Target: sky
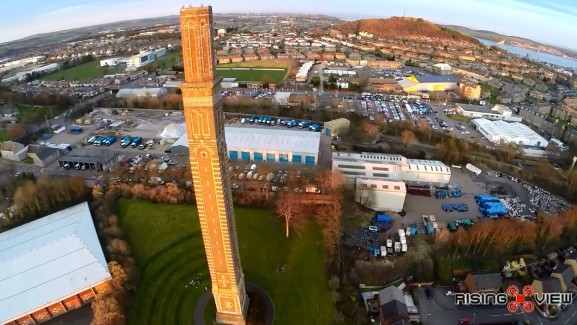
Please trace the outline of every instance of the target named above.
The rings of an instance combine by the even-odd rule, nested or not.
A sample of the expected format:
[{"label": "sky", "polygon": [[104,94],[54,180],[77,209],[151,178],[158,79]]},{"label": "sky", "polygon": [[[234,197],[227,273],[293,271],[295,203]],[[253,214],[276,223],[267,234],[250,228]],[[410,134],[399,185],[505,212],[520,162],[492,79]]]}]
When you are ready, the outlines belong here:
[{"label": "sky", "polygon": [[318,0],[262,1],[246,0],[242,1],[222,0],[205,1],[149,0],[9,0],[0,0],[0,43],[18,39],[35,34],[132,19],[177,15],[182,6],[212,5],[215,13],[283,13],[316,13],[333,15],[342,18],[354,19],[365,18],[383,18],[406,15],[425,19],[442,24],[460,25],[471,28],[488,30],[509,35],[524,37],[541,42],[577,49],[577,1],[573,0],[423,0],[400,1],[396,0]]}]

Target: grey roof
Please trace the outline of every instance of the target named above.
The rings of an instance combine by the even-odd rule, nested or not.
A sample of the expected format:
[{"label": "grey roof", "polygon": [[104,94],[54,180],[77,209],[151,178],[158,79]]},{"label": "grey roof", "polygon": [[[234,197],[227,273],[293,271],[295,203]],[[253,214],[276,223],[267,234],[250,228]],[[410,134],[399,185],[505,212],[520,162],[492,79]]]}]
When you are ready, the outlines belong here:
[{"label": "grey roof", "polygon": [[74,150],[69,154],[61,158],[60,161],[73,162],[95,163],[99,163],[104,164],[109,162],[117,158],[118,154],[107,150],[86,148],[82,148]]},{"label": "grey roof", "polygon": [[458,104],[459,107],[465,111],[477,112],[484,113],[490,113],[494,114],[497,112],[492,111],[493,106],[484,106],[476,105],[462,104]]},{"label": "grey roof", "polygon": [[392,301],[398,301],[404,304],[405,304],[404,296],[402,290],[397,287],[393,285],[390,286],[385,288],[379,291],[379,297],[381,305],[383,305]]},{"label": "grey roof", "polygon": [[573,269],[570,265],[564,264],[560,264],[554,269],[553,273],[555,273],[560,274],[564,281],[565,285],[569,284],[575,277],[575,275]]},{"label": "grey roof", "polygon": [[543,289],[543,293],[554,293],[561,292],[562,290],[561,283],[559,279],[554,277],[548,277],[537,280],[541,281]]},{"label": "grey roof", "polygon": [[416,79],[421,83],[455,83],[459,81],[458,77],[448,75],[442,76],[438,76],[434,75],[436,76],[415,76]]},{"label": "grey roof", "polygon": [[475,281],[475,289],[480,290],[490,289],[497,288],[501,287],[502,277],[500,273],[488,272],[471,272],[467,275],[473,276]]},{"label": "grey roof", "polygon": [[396,300],[381,305],[381,313],[383,320],[395,320],[408,319],[409,315],[408,314],[408,310],[404,302],[400,302]]},{"label": "grey roof", "polygon": [[59,149],[55,148],[48,147],[44,146],[40,146],[36,152],[36,155],[40,160],[44,160],[48,158],[52,155],[57,152],[59,152]]}]

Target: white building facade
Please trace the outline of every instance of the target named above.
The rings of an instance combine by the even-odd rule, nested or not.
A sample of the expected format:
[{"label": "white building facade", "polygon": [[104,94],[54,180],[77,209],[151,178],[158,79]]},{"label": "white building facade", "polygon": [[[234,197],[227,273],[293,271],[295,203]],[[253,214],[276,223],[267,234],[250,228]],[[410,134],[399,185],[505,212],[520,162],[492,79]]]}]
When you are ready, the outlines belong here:
[{"label": "white building facade", "polygon": [[356,201],[376,211],[385,211],[402,212],[407,192],[405,183],[402,181],[391,181],[379,179],[357,178],[356,181]]},{"label": "white building facade", "polygon": [[544,148],[548,146],[549,142],[544,138],[527,126],[519,122],[491,121],[484,118],[481,118],[472,120],[472,126],[488,140],[497,144],[502,142],[515,144],[523,146],[540,147]]}]

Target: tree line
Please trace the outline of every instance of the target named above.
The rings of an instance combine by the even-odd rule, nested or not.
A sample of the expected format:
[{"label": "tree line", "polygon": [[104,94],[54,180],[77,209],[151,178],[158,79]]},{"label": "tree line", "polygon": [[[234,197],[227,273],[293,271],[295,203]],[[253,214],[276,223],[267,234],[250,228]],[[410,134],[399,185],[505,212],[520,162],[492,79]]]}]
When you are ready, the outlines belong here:
[{"label": "tree line", "polygon": [[15,209],[11,211],[6,207],[3,213],[6,217],[5,221],[0,227],[2,231],[10,229],[37,219],[44,216],[85,201],[89,198],[89,192],[83,179],[76,177],[70,177],[55,179],[45,175],[36,180],[34,179],[27,179],[15,189],[12,200],[14,204]]}]

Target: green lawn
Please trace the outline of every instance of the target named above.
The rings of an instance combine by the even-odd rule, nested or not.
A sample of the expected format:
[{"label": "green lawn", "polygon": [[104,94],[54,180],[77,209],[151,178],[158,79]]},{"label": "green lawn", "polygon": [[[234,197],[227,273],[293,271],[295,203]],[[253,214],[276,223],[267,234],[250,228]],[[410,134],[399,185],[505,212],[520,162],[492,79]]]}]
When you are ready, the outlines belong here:
[{"label": "green lawn", "polygon": [[6,130],[0,130],[0,142],[5,141],[6,139]]},{"label": "green lawn", "polygon": [[469,123],[472,119],[468,117],[455,114],[447,114],[446,116],[451,119],[461,122]]},{"label": "green lawn", "polygon": [[454,260],[447,259],[439,260],[435,260],[435,275],[437,279],[443,283],[452,283],[451,279],[453,278],[452,271],[455,270],[466,270],[485,271],[483,270],[492,271],[499,271],[499,267],[500,261],[492,260],[488,258],[481,258],[475,259],[468,259],[466,258]]},{"label": "green lawn", "polygon": [[84,81],[91,80],[97,78],[101,78],[105,75],[110,74],[120,73],[122,69],[113,67],[109,68],[108,69],[100,66],[100,60],[95,60],[90,62],[89,62],[70,68],[52,73],[41,78],[41,80],[51,81],[56,80]]},{"label": "green lawn", "polygon": [[182,54],[179,50],[175,52],[169,52],[164,56],[160,57],[158,60],[159,68],[163,69],[168,68],[170,68],[175,65],[182,65]]},{"label": "green lawn", "polygon": [[44,122],[47,119],[51,119],[56,116],[64,112],[64,110],[54,106],[35,106],[19,105],[17,106],[19,114],[16,122],[27,124],[31,124]]},{"label": "green lawn", "polygon": [[[142,201],[120,200],[118,213],[141,270],[141,281],[128,320],[129,324],[192,324],[192,311],[205,286],[210,286],[197,213],[195,206],[154,204]],[[279,219],[270,216],[263,210],[236,208],[236,217],[240,251],[246,280],[258,284],[268,291],[275,304],[276,310],[275,324],[330,324],[334,316],[334,310],[324,271],[324,250],[321,240],[322,236],[318,226],[312,224],[298,237],[284,238],[283,226]],[[185,287],[199,271],[204,275],[199,288]],[[284,273],[277,272],[280,265],[287,265]]]},{"label": "green lawn", "polygon": [[224,78],[236,78],[238,82],[262,82],[266,83],[271,81],[276,84],[280,84],[283,82],[286,75],[286,70],[252,70],[252,68],[248,68],[251,70],[232,70],[228,68],[216,68],[216,74]]}]

